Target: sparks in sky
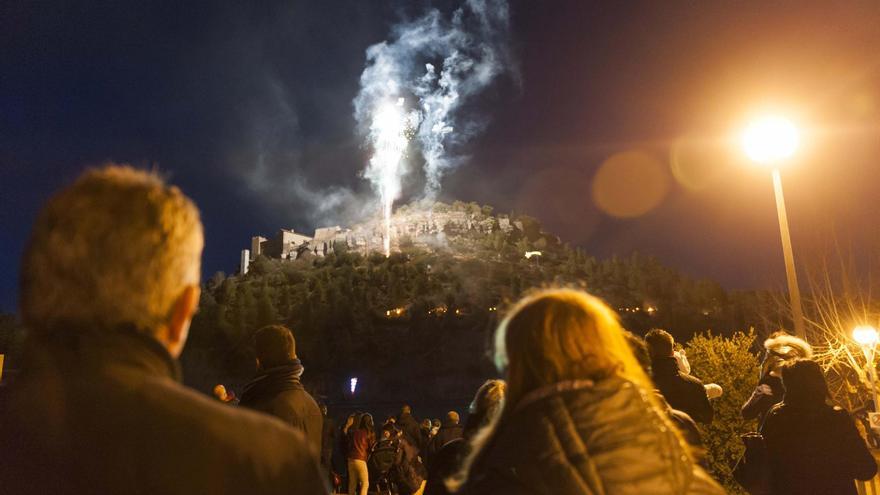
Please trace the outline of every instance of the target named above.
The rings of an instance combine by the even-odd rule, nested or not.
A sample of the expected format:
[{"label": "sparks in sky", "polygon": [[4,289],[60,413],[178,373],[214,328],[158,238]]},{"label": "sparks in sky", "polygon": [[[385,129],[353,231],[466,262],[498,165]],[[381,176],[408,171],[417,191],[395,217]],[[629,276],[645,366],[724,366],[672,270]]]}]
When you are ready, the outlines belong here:
[{"label": "sparks in sky", "polygon": [[398,98],[396,103],[387,101],[380,104],[373,116],[371,123],[371,135],[373,139],[373,155],[370,160],[370,168],[374,176],[378,177],[380,199],[382,207],[384,226],[383,246],[386,257],[390,256],[391,238],[391,219],[393,203],[401,195],[400,168],[408,142],[407,132],[409,119],[404,108],[404,98]]}]

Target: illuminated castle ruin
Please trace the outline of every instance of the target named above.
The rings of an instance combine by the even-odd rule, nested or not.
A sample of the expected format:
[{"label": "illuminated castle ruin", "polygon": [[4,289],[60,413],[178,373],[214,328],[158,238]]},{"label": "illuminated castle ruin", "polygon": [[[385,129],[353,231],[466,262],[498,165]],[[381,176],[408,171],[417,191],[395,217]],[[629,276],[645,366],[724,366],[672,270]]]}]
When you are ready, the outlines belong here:
[{"label": "illuminated castle ruin", "polygon": [[[377,218],[349,228],[337,226],[319,228],[310,236],[288,229],[281,229],[271,238],[256,236],[251,239],[251,248],[242,251],[240,273],[246,274],[250,263],[261,255],[274,259],[293,260],[313,256],[322,257],[334,251],[337,246],[343,245],[350,251],[356,251],[366,255],[372,252],[384,252],[385,220]],[[391,217],[390,241],[391,251],[399,251],[402,243],[425,249],[443,247],[448,239],[470,232],[490,234],[496,230],[510,232],[516,229],[523,230],[520,222],[511,222],[507,216],[495,216],[459,209],[427,210],[402,207]]]}]

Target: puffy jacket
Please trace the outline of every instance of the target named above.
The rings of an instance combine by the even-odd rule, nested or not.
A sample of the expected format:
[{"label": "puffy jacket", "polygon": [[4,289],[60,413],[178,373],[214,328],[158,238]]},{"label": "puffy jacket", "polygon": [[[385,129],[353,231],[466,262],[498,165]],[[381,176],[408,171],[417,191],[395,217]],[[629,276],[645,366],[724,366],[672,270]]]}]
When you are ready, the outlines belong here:
[{"label": "puffy jacket", "polygon": [[130,329],[80,330],[69,328],[39,342],[31,340],[21,374],[2,396],[0,415],[4,442],[0,452],[0,492],[19,494],[197,494],[288,494],[293,488],[297,494],[327,494],[323,476],[302,435],[273,418],[238,408],[230,407],[181,385],[178,364],[156,340]]},{"label": "puffy jacket", "polygon": [[669,422],[649,401],[647,393],[631,382],[617,376],[594,383],[588,380],[567,382],[537,390],[524,397],[512,411],[506,411],[496,430],[483,447],[472,468],[465,488],[467,495],[581,495],[724,494],[723,490],[687,456],[685,447]]}]

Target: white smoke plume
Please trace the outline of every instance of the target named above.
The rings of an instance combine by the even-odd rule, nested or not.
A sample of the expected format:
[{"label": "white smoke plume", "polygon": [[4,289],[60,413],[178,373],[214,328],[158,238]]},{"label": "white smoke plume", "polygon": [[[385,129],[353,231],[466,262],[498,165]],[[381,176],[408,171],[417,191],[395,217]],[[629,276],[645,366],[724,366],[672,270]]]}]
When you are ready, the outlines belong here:
[{"label": "white smoke plume", "polygon": [[425,178],[424,196],[433,199],[439,190],[443,174],[463,159],[456,152],[458,148],[482,130],[485,120],[470,118],[460,111],[463,105],[491,84],[496,77],[514,67],[507,46],[509,34],[509,14],[506,0],[468,0],[448,17],[433,8],[420,18],[398,24],[393,29],[389,40],[369,47],[366,52],[367,63],[360,79],[360,92],[354,100],[355,116],[359,131],[365,136],[374,155],[364,173],[383,204],[383,215],[388,223],[392,204],[401,195],[403,179],[414,165],[406,158],[407,142],[412,139],[416,140],[423,159]]}]

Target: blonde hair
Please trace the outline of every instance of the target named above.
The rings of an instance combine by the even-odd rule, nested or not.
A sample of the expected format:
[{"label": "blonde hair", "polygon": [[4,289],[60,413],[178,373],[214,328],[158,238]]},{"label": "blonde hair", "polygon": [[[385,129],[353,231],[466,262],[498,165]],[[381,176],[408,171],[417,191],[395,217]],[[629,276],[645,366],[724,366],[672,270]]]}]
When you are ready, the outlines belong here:
[{"label": "blonde hair", "polygon": [[198,209],[177,187],[167,185],[156,173],[137,170],[129,166],[111,164],[100,168],[87,170],[71,185],[52,197],[37,218],[23,258],[20,282],[21,291],[20,304],[24,323],[37,334],[52,331],[59,325],[76,324],[105,327],[130,323],[143,331],[155,331],[168,317],[175,302],[187,286],[199,283],[203,232]]},{"label": "blonde hair", "polygon": [[500,412],[491,417],[489,423],[472,437],[460,470],[445,480],[446,488],[453,493],[458,492],[467,482],[472,467],[500,424],[515,410],[520,400],[530,392],[541,387],[571,380],[600,380],[614,376],[626,379],[640,388],[646,401],[652,405],[657,416],[676,437],[686,455],[690,455],[680,436],[665,417],[653,391],[654,386],[633,354],[616,314],[601,300],[582,291],[568,288],[540,289],[518,301],[509,311],[495,332],[494,360],[499,371],[506,372],[507,382],[506,395]]},{"label": "blonde hair", "polygon": [[596,381],[615,375],[631,381],[648,391],[653,390],[653,385],[632,353],[616,314],[599,299],[579,290],[560,288],[539,290],[524,298],[514,305],[500,325],[495,336],[495,363],[499,370],[507,369],[508,393],[505,408],[513,406],[527,393],[540,387],[568,380],[590,379]]}]

